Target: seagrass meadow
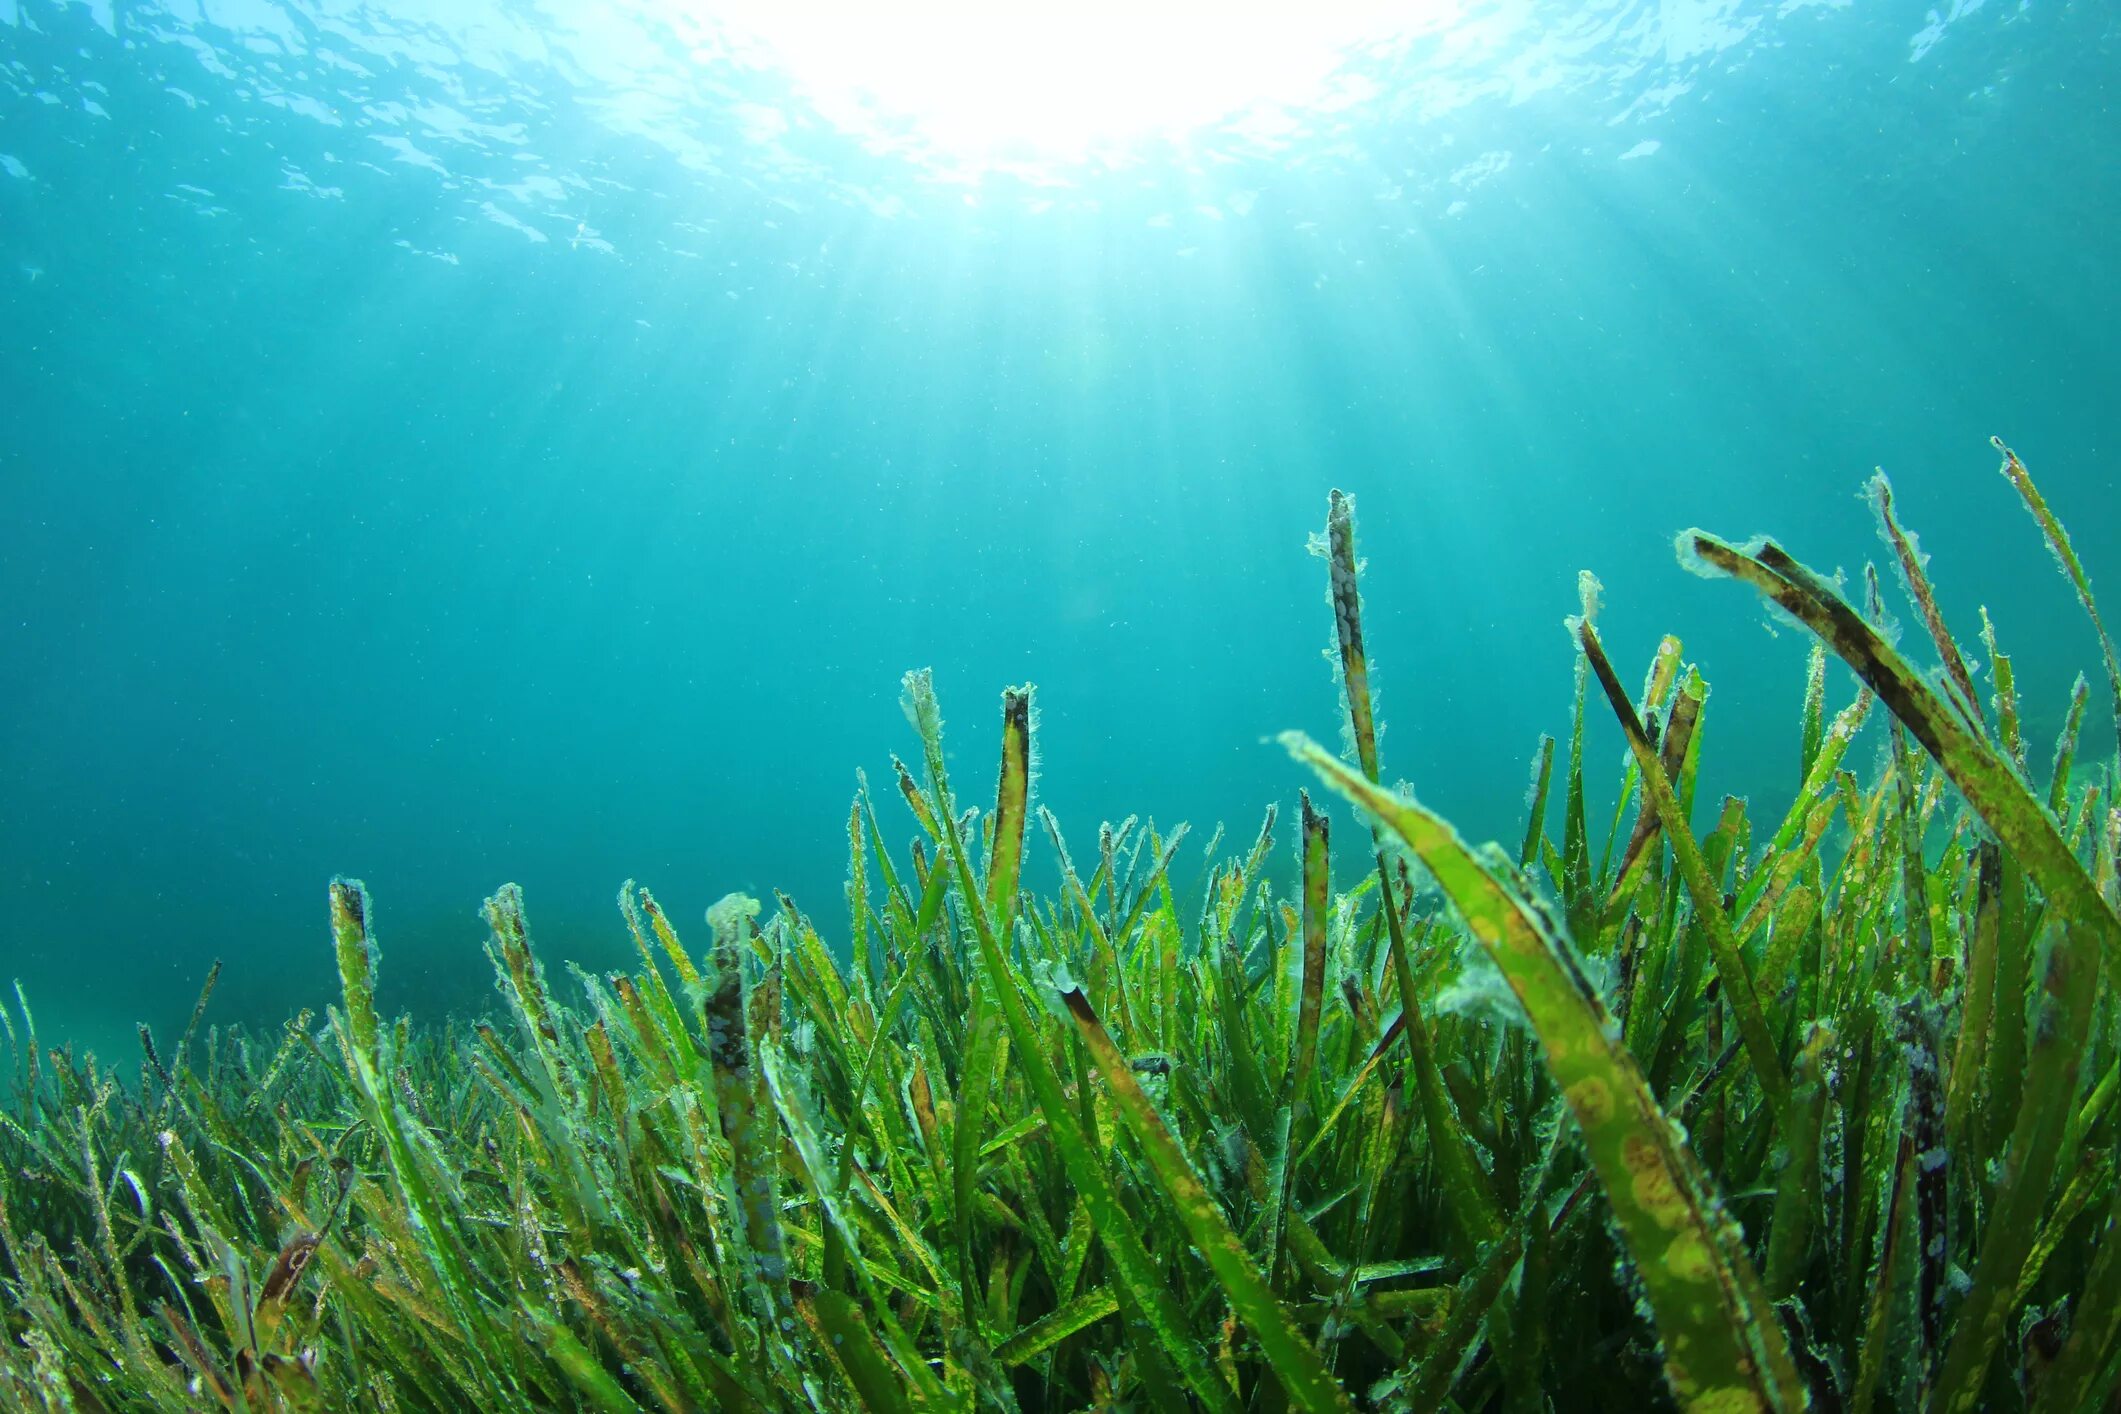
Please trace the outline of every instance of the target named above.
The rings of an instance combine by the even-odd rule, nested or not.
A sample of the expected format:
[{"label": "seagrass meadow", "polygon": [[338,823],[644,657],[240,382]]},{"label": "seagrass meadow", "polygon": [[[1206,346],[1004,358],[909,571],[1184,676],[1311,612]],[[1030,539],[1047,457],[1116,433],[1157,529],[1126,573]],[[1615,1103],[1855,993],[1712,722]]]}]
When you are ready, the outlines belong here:
[{"label": "seagrass meadow", "polygon": [[[1888,573],[1830,582],[1773,542],[1680,535],[1683,564],[1751,590],[1815,636],[1785,801],[1697,800],[1710,671],[1666,638],[1632,692],[1596,629],[1597,581],[1583,575],[1573,724],[1539,744],[1524,836],[1475,848],[1385,774],[1372,707],[1350,501],[1335,491],[1321,538],[1348,729],[1345,753],[1288,733],[1290,797],[1182,912],[1168,870],[1187,834],[1130,819],[1072,839],[1035,798],[1033,689],[1004,692],[995,780],[952,778],[931,678],[906,675],[913,762],[851,802],[845,919],[731,895],[695,930],[629,881],[617,901],[638,965],[598,976],[540,957],[516,885],[485,902],[501,1006],[488,1018],[424,1026],[378,1014],[389,901],[337,879],[316,945],[334,948],[343,995],[272,1033],[194,1022],[121,1064],[48,1043],[19,992],[5,1019],[12,1076],[0,1122],[0,1396],[12,1410],[927,1410],[2121,1410],[2121,1190],[2117,763],[2079,758],[2088,715],[2121,714],[2121,668],[2070,540],[2021,462],[1998,442],[2008,477],[2090,621],[2106,686],[2079,678],[2057,743],[2026,742],[2006,645],[1955,639],[1882,474],[1869,484]],[[1586,806],[1584,721],[1610,710],[1631,748],[1610,820]],[[1830,657],[1854,670],[1850,699],[1828,700]],[[1976,572],[2038,559],[2032,534]],[[1914,624],[1896,643],[1886,584]],[[1032,853],[1055,893],[1024,887]]]}]

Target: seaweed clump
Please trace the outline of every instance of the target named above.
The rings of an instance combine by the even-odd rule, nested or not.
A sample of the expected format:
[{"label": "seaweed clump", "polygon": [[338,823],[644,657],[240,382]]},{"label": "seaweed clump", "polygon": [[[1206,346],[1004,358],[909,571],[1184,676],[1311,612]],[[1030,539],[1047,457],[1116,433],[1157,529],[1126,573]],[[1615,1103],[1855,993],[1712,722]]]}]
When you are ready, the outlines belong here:
[{"label": "seaweed clump", "polygon": [[[1288,733],[1288,751],[1367,828],[1358,883],[1333,890],[1329,815],[1302,793],[1291,893],[1271,882],[1276,812],[1183,911],[1170,874],[1185,830],[1103,825],[1086,875],[1032,790],[1033,690],[1004,693],[994,807],[961,808],[945,763],[940,705],[925,671],[904,683],[923,771],[893,761],[904,818],[857,790],[848,819],[848,916],[839,956],[793,900],[724,899],[696,953],[645,888],[620,890],[636,967],[550,985],[513,884],[486,902],[502,1013],[472,1026],[420,1027],[377,1014],[375,911],[358,881],[329,886],[341,1003],[270,1034],[192,1024],[166,1058],[145,1032],[138,1080],[39,1040],[26,1001],[0,1012],[14,1071],[0,1114],[0,1404],[25,1410],[1384,1409],[2121,1409],[2121,1126],[2119,760],[2077,766],[2089,690],[2080,678],[2044,782],[2033,781],[2009,664],[1985,619],[1986,704],[1881,475],[1871,489],[1893,563],[1942,666],[1928,674],[1892,643],[1875,573],[1860,608],[1776,544],[1682,535],[1686,563],[1751,586],[1817,635],[1802,701],[1797,791],[1778,819],[1695,800],[1707,681],[1668,638],[1631,696],[1595,627],[1596,581],[1570,625],[1579,671],[1566,757],[1542,740],[1522,846],[1474,848],[1417,799],[1382,786],[1349,498],[1333,493],[1324,550],[1352,760]],[[1594,850],[1582,764],[1593,682],[1630,746],[1610,827]],[[2003,464],[2096,626],[2090,579],[2020,460]],[[1034,898],[1022,878],[1034,818],[1049,843],[1058,892]],[[1882,766],[1866,780],[1847,764],[1859,728],[1883,705]],[[1853,698],[1827,715],[1828,654],[1855,671]],[[1480,972],[1508,1014],[1448,1004]],[[2121,728],[2121,665],[2097,627]]]}]

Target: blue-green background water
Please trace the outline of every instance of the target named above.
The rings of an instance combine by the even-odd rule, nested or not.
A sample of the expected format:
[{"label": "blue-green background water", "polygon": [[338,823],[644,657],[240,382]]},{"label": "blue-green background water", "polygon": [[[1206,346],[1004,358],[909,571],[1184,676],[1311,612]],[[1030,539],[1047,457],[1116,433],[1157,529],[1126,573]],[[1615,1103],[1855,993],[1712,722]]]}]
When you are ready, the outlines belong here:
[{"label": "blue-green background water", "polygon": [[[1804,645],[1741,592],[1674,567],[1674,530],[1773,531],[1814,563],[1855,567],[1878,550],[1858,489],[1874,463],[1891,471],[1965,638],[1984,602],[2017,661],[2039,764],[2093,641],[1986,445],[2001,432],[2027,457],[2093,570],[2121,596],[2117,11],[2109,4],[1481,4],[1350,57],[1334,103],[1071,155],[971,162],[900,132],[841,127],[789,71],[702,53],[706,6],[0,1],[0,972],[22,978],[47,1030],[127,1046],[131,1022],[180,1020],[211,958],[228,962],[216,1014],[265,1020],[332,995],[323,884],[342,871],[372,886],[392,1002],[432,1012],[481,1003],[479,898],[520,880],[546,951],[599,966],[622,956],[615,889],[637,876],[683,921],[726,890],[785,887],[837,937],[853,775],[910,748],[896,700],[903,669],[934,664],[967,798],[987,788],[999,688],[1040,684],[1044,799],[1086,851],[1098,821],[1137,812],[1249,839],[1262,806],[1301,782],[1268,733],[1336,733],[1321,565],[1303,552],[1333,484],[1358,493],[1388,768],[1477,835],[1516,835],[1537,735],[1566,728],[1576,570],[1603,577],[1609,642],[1630,663],[1675,631],[1712,682],[1705,790],[1744,792],[1778,815],[1792,785]],[[1614,775],[1619,739],[1598,721],[1593,774]]]}]

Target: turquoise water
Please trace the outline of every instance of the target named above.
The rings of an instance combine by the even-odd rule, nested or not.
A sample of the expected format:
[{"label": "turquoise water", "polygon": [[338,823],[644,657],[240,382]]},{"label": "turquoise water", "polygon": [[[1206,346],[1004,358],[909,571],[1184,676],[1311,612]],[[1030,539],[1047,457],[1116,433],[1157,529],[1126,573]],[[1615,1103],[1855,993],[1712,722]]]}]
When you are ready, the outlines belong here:
[{"label": "turquoise water", "polygon": [[[1262,738],[1290,725],[1335,734],[1321,563],[1303,553],[1335,484],[1358,493],[1387,768],[1476,835],[1516,835],[1538,734],[1566,730],[1577,570],[1603,578],[1609,644],[1630,665],[1677,632],[1712,684],[1704,785],[1779,813],[1793,782],[1804,644],[1741,592],[1675,568],[1675,530],[1771,531],[1815,564],[1855,568],[1879,550],[1858,492],[1873,464],[1891,471],[1964,639],[1986,603],[2017,662],[2038,766],[2094,643],[1986,444],[2001,433],[2026,456],[2094,572],[2120,596],[2117,13],[2109,4],[1480,4],[1366,12],[1300,44],[1245,9],[1215,25],[1064,8],[1078,26],[957,53],[950,28],[672,4],[0,3],[0,974],[21,977],[47,1030],[129,1048],[131,1023],[177,1024],[212,958],[227,962],[215,1014],[264,1020],[331,997],[324,883],[347,872],[374,890],[389,1003],[437,1014],[485,997],[478,900],[519,880],[547,953],[608,965],[626,945],[611,899],[631,875],[687,920],[725,891],[784,888],[838,936],[853,774],[912,748],[895,700],[905,668],[934,665],[967,800],[987,790],[1001,686],[1039,683],[1044,800],[1085,851],[1099,821],[1135,812],[1249,839],[1268,800],[1291,801],[1302,774]],[[1617,775],[1618,733],[1595,721],[1593,775]]]}]

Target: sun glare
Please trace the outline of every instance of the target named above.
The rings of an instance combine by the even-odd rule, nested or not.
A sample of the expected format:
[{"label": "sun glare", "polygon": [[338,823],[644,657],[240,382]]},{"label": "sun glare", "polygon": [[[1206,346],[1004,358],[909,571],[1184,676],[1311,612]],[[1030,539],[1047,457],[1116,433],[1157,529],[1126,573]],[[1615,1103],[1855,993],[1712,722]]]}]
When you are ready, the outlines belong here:
[{"label": "sun glare", "polygon": [[1253,113],[1286,115],[1358,102],[1367,90],[1346,68],[1351,55],[1364,44],[1407,29],[1416,17],[1434,22],[1434,0],[1314,0],[1238,3],[1203,0],[898,0],[880,5],[837,0],[676,0],[713,38],[710,54],[777,70],[822,117],[876,147],[977,166],[1014,161],[1061,163],[1116,157],[1156,141],[1177,141]]}]

